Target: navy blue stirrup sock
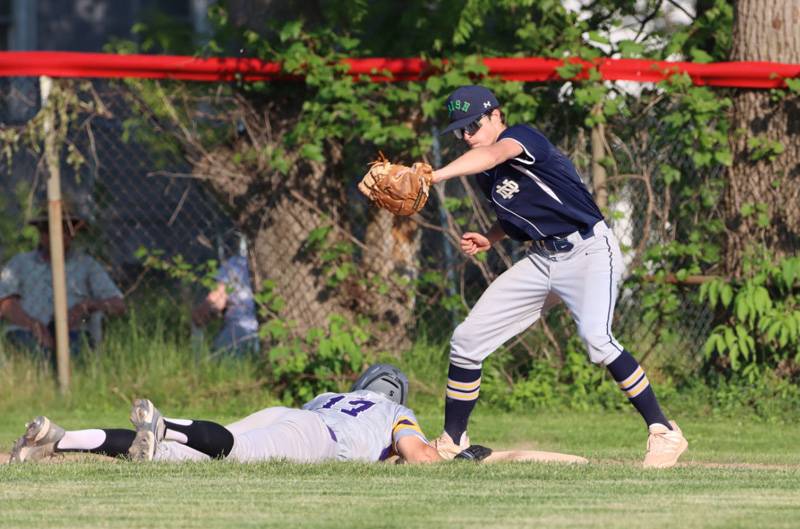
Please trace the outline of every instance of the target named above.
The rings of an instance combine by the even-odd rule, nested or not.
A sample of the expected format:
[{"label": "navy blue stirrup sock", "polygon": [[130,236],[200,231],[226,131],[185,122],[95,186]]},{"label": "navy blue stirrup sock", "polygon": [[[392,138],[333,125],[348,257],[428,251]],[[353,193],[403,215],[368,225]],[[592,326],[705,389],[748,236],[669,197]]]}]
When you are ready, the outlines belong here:
[{"label": "navy blue stirrup sock", "polygon": [[224,458],[231,452],[234,442],[234,435],[222,425],[209,421],[193,420],[187,425],[165,420],[166,429],[186,435],[187,440],[182,443],[213,458]]},{"label": "navy blue stirrup sock", "polygon": [[610,364],[606,366],[620,388],[626,395],[631,403],[641,415],[648,426],[657,423],[664,425],[671,430],[672,428],[661,409],[654,392],[644,371],[640,365],[627,350],[623,350],[622,354]]},{"label": "navy blue stirrup sock", "polygon": [[481,369],[472,370],[463,368],[450,364],[447,383],[445,409],[445,420],[444,429],[455,443],[459,443],[462,434],[466,431],[470,415],[476,405],[479,394],[481,373]]},{"label": "navy blue stirrup sock", "polygon": [[57,443],[55,447],[55,452],[78,452],[99,454],[111,457],[127,456],[130,447],[136,435],[136,431],[124,429],[103,429],[105,436],[105,440],[99,446],[89,449],[72,448],[64,449],[59,448]]}]

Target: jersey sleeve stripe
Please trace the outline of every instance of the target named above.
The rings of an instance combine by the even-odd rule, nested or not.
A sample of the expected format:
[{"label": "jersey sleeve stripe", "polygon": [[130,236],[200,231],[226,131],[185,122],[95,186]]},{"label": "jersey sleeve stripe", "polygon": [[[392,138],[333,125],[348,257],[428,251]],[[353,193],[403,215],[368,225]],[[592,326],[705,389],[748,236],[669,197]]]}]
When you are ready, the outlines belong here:
[{"label": "jersey sleeve stripe", "polygon": [[407,417],[400,417],[395,423],[392,430],[393,434],[397,434],[399,431],[409,429],[407,430],[412,430],[422,434],[421,428],[414,421]]},{"label": "jersey sleeve stripe", "polygon": [[531,165],[535,163],[535,156],[531,153],[530,153],[526,147],[522,142],[515,138],[511,137],[503,138],[504,139],[508,139],[514,141],[522,147],[523,151],[527,157],[527,159],[520,157],[513,158],[513,160],[523,163],[527,165]]},{"label": "jersey sleeve stripe", "polygon": [[392,430],[392,446],[397,453],[397,442],[402,438],[408,436],[413,436],[417,437],[426,443],[428,442],[419,425],[409,417],[401,416],[395,423]]},{"label": "jersey sleeve stripe", "polygon": [[549,186],[538,176],[531,171],[525,168],[514,164],[510,164],[514,169],[524,174],[534,181],[545,193],[559,203],[563,205],[563,201],[559,198],[553,189]]}]

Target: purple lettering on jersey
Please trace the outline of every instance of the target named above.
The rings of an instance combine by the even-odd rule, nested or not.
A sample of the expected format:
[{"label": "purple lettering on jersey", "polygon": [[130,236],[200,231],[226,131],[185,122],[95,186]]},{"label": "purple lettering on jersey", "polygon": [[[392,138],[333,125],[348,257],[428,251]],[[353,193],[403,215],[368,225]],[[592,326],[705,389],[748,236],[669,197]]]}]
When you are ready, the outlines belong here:
[{"label": "purple lettering on jersey", "polygon": [[341,412],[355,417],[359,414],[374,406],[374,402],[366,400],[352,400],[347,403],[349,404],[358,406],[350,409],[340,409]]},{"label": "purple lettering on jersey", "polygon": [[333,397],[326,402],[321,408],[322,409],[328,409],[332,407],[337,403],[343,399],[344,399],[344,395],[339,395],[334,397]]},{"label": "purple lettering on jersey", "polygon": [[[360,399],[347,401],[347,404],[356,406],[348,409],[339,409],[339,411],[354,417],[374,406],[376,402]],[[331,398],[323,405],[318,409],[331,409],[338,403],[345,398],[346,395],[338,395]]]}]

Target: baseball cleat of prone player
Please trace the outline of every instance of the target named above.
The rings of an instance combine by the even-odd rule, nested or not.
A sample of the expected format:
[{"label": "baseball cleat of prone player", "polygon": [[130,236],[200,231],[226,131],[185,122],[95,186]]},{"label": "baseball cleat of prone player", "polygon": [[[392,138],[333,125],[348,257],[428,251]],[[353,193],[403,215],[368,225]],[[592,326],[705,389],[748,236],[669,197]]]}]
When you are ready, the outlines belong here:
[{"label": "baseball cleat of prone player", "polygon": [[166,418],[148,399],[137,399],[133,404],[130,417],[135,429],[96,429],[67,431],[41,415],[28,424],[25,434],[15,443],[11,455],[11,462],[40,460],[60,452],[86,452],[125,457],[140,461],[197,461],[222,458],[240,462],[253,462],[280,459],[305,463],[339,460],[381,461],[397,455],[410,464],[442,461],[437,452],[427,441],[412,410],[406,406],[408,395],[408,379],[399,369],[388,364],[376,364],[366,370],[347,393],[323,393],[304,405],[301,409],[278,407],[264,409],[227,426],[208,421]]},{"label": "baseball cleat of prone player", "polygon": [[431,174],[433,185],[455,177],[475,175],[478,186],[496,214],[496,221],[486,233],[465,232],[459,245],[468,256],[487,251],[504,237],[531,242],[528,254],[494,280],[452,335],[446,396],[444,433],[432,442],[443,458],[452,458],[468,446],[467,424],[479,396],[482,362],[501,345],[536,322],[552,303],[560,297],[572,314],[592,362],[605,367],[644,420],[649,434],[644,466],[650,468],[672,467],[688,445],[679,427],[664,416],[646,374],[633,355],[618,342],[611,331],[613,312],[624,267],[619,244],[572,162],[538,130],[527,124],[508,125],[495,95],[483,86],[464,86],[455,90],[446,102],[450,122],[443,132],[451,132],[468,147],[465,153]]}]

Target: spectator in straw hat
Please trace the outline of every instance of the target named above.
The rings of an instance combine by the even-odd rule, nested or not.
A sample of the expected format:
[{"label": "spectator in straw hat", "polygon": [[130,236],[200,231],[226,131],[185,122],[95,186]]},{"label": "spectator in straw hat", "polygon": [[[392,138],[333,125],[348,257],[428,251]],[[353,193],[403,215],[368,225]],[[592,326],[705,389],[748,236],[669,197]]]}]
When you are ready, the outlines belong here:
[{"label": "spectator in straw hat", "polygon": [[[55,342],[52,276],[48,220],[46,215],[33,218],[29,223],[38,229],[39,241],[37,249],[13,256],[0,272],[0,314],[6,325],[6,339],[17,347],[51,357]],[[84,340],[89,340],[84,324],[92,312],[99,311],[111,315],[122,314],[126,309],[122,294],[103,267],[95,259],[70,246],[76,234],[87,226],[86,218],[80,215],[65,201],[63,220],[63,244],[64,248],[69,332],[71,354],[76,354]]]}]

